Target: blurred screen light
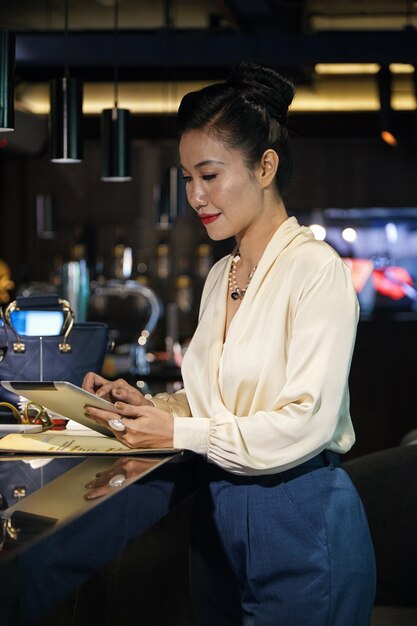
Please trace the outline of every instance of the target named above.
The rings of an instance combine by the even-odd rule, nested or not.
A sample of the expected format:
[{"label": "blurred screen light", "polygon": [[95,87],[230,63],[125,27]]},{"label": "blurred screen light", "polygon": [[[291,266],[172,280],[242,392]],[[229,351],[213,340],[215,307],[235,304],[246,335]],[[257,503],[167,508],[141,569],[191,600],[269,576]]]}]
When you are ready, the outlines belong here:
[{"label": "blurred screen light", "polygon": [[342,232],[342,236],[344,240],[350,243],[356,241],[357,237],[357,232],[354,228],[348,227],[349,228],[345,228]]}]

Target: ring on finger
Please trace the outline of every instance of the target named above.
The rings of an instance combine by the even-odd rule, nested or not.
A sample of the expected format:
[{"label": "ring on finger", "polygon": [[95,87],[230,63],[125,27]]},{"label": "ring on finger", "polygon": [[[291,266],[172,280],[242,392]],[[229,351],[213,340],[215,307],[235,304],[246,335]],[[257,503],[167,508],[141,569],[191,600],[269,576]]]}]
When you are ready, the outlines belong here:
[{"label": "ring on finger", "polygon": [[111,487],[118,487],[122,486],[126,479],[125,475],[123,474],[118,474],[114,476],[108,481],[108,485]]},{"label": "ring on finger", "polygon": [[111,429],[120,432],[126,431],[126,427],[122,420],[123,419],[109,419],[108,423]]}]

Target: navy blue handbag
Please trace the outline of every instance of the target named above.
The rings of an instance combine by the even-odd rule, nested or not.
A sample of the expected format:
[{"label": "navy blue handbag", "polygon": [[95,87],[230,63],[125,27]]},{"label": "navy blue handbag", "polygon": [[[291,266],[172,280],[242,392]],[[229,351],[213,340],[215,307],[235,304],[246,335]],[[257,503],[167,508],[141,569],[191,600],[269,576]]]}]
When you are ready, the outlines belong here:
[{"label": "navy blue handbag", "polygon": [[[21,297],[7,307],[0,328],[0,380],[29,381],[53,381],[64,380],[80,386],[86,373],[90,371],[101,372],[105,355],[109,344],[108,329],[107,324],[92,322],[74,323],[74,317],[69,303],[54,296],[41,296]],[[23,335],[15,321],[16,315],[24,311],[52,312],[57,311],[62,313],[63,323],[57,335]],[[17,405],[18,397],[0,386],[0,400]]]}]

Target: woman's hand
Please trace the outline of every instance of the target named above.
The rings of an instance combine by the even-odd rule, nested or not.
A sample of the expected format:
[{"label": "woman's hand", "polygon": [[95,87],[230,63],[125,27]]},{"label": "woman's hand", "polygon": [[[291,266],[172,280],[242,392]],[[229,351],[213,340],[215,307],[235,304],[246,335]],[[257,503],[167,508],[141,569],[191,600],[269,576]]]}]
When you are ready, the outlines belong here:
[{"label": "woman's hand", "polygon": [[111,402],[119,401],[138,406],[142,405],[153,406],[153,404],[140,393],[138,389],[128,384],[125,380],[121,379],[113,381],[108,380],[93,372],[88,372],[85,376],[82,384],[82,388],[97,396],[105,399]]},{"label": "woman's hand", "polygon": [[[174,419],[172,415],[153,406],[133,404],[117,401],[114,406],[118,413],[109,411],[90,406],[85,407],[85,415],[108,429],[123,443],[130,448],[173,448],[173,429]],[[124,430],[114,429],[111,428],[112,422],[109,420],[116,420],[122,424],[125,428]]]}]

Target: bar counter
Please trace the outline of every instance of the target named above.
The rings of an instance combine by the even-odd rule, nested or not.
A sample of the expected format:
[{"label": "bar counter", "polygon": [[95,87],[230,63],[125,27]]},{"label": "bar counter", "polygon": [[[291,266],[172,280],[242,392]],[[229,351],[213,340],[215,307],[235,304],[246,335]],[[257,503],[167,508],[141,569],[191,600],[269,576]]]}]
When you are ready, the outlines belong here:
[{"label": "bar counter", "polygon": [[0,491],[3,495],[3,509],[0,513],[3,549],[0,553],[0,623],[4,626],[60,625],[111,624],[193,625],[193,617],[187,589],[187,543],[190,505],[196,486],[196,464],[193,454],[179,453],[139,456],[108,456],[68,457],[2,456],[0,462]]}]

